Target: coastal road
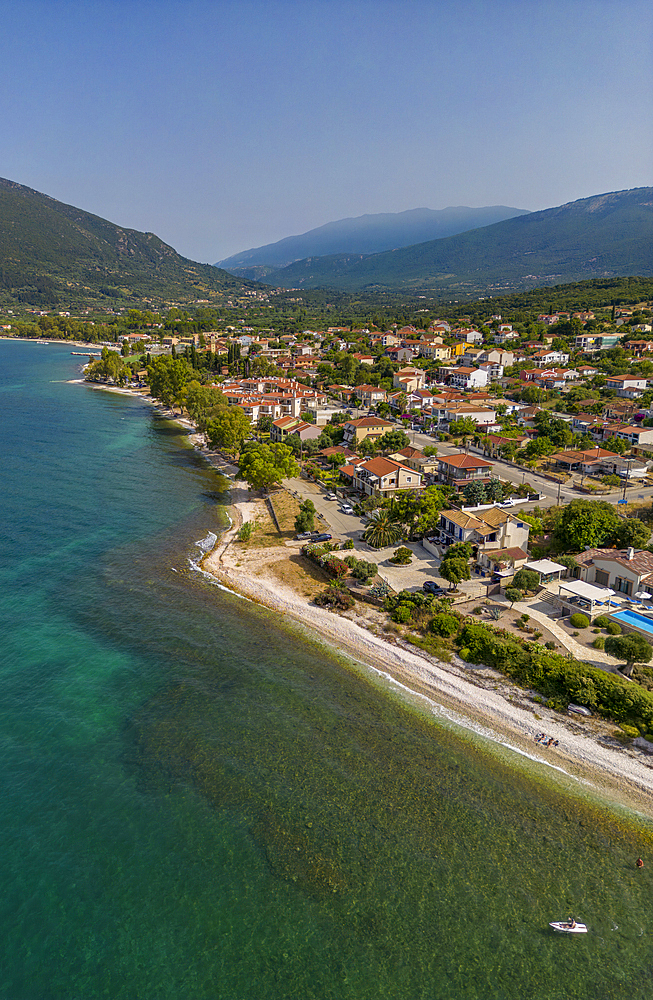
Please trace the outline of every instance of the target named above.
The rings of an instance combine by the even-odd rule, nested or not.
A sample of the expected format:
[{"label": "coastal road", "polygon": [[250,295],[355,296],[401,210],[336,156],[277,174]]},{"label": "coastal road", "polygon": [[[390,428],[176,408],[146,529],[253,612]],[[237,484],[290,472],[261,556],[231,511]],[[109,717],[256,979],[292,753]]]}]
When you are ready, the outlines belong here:
[{"label": "coastal road", "polygon": [[[592,498],[587,494],[573,487],[563,484],[558,493],[558,485],[530,470],[520,469],[500,460],[491,459],[495,474],[502,479],[512,483],[517,486],[527,482],[544,495],[542,500],[526,505],[526,509],[532,506],[550,506],[558,503],[563,504],[578,498]],[[422,449],[426,445],[436,446],[438,455],[449,456],[464,453],[465,449],[449,443],[439,442],[429,435],[418,432],[408,431],[412,446]],[[638,499],[647,500],[653,498],[653,487],[635,484],[627,487],[626,498],[631,502]],[[623,487],[602,495],[596,499],[605,500],[614,505],[623,498]],[[483,457],[482,453],[470,446],[469,455],[476,457]]]}]

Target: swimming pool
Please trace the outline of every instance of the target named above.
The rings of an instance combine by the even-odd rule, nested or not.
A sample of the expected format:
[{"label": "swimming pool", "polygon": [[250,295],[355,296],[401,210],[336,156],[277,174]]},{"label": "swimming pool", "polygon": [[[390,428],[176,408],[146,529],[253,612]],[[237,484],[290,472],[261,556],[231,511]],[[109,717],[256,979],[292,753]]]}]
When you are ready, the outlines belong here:
[{"label": "swimming pool", "polygon": [[624,610],[611,615],[612,620],[626,624],[648,634],[653,635],[653,619],[630,610]]}]

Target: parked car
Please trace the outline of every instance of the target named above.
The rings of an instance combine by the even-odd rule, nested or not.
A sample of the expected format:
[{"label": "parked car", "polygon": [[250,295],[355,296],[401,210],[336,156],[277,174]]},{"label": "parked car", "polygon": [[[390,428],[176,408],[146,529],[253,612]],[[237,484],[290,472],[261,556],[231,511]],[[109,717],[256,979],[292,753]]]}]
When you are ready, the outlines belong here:
[{"label": "parked car", "polygon": [[513,498],[508,498],[500,502],[499,506],[504,507],[511,507],[516,505],[517,501]]},{"label": "parked car", "polygon": [[300,532],[294,536],[296,540],[307,540],[312,538],[313,532]]},{"label": "parked car", "polygon": [[425,581],[423,584],[423,591],[428,594],[436,596],[441,596],[446,593],[445,589],[440,586],[434,581]]},{"label": "parked car", "polygon": [[354,515],[355,513],[354,509],[351,505],[347,504],[343,504],[340,509],[342,513],[349,515]]},{"label": "parked car", "polygon": [[330,493],[326,493],[324,499],[329,501],[333,501],[337,500],[337,495],[332,492],[328,492]]},{"label": "parked car", "polygon": [[320,534],[314,535],[310,538],[312,542],[319,542],[328,541],[332,539],[332,535],[328,533],[322,533]]}]

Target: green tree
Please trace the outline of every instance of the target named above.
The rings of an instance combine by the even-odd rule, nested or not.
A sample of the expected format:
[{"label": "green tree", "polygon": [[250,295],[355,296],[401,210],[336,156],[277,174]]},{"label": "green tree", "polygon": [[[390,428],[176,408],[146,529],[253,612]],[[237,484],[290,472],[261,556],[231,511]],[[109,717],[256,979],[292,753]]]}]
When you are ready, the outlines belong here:
[{"label": "green tree", "polygon": [[298,468],[291,451],[286,445],[279,443],[272,444],[258,443],[251,443],[241,454],[239,460],[239,474],[252,488],[269,490],[272,485],[297,474]]},{"label": "green tree", "polygon": [[440,570],[440,575],[451,584],[451,588],[455,588],[462,580],[469,580],[471,575],[468,561],[460,558],[447,558],[441,563]]},{"label": "green tree", "polygon": [[160,356],[153,359],[148,371],[148,376],[151,395],[173,410],[177,405],[182,411],[184,406],[186,388],[192,376],[192,369],[183,359],[167,356]]},{"label": "green tree", "polygon": [[576,499],[564,507],[554,529],[553,538],[556,548],[564,552],[579,552],[588,547],[600,547],[616,534],[620,526],[620,518],[615,508],[607,502]]},{"label": "green tree", "polygon": [[376,441],[378,450],[387,453],[398,451],[408,446],[410,442],[408,435],[403,430],[395,429],[397,430],[388,431]]},{"label": "green tree", "polygon": [[456,437],[466,435],[472,435],[477,431],[478,427],[477,423],[470,417],[464,417],[450,422],[448,430],[450,434]]},{"label": "green tree", "polygon": [[463,495],[468,504],[472,505],[476,505],[484,503],[486,496],[486,492],[484,484],[480,481],[471,481],[463,490]]},{"label": "green tree", "polygon": [[403,531],[401,524],[397,522],[391,510],[382,508],[373,512],[370,516],[370,521],[363,535],[364,540],[374,548],[382,548],[394,544],[401,538]]},{"label": "green tree", "polygon": [[473,553],[473,548],[471,543],[469,541],[453,543],[448,549],[444,557],[444,560],[450,559],[457,559],[462,558],[467,560],[470,559]]},{"label": "green tree", "polygon": [[314,521],[316,510],[314,503],[309,499],[299,504],[299,512],[295,519],[295,532],[304,532],[313,531],[314,527]]},{"label": "green tree", "polygon": [[642,548],[648,545],[651,535],[651,528],[639,519],[635,518],[630,518],[621,522],[616,531],[614,540],[619,547],[626,548],[631,546],[637,548]]},{"label": "green tree", "polygon": [[87,367],[85,373],[85,379],[92,380],[99,378],[111,380],[117,384],[124,384],[130,375],[131,371],[117,352],[108,350],[105,346],[101,352],[101,358]]},{"label": "green tree", "polygon": [[356,450],[361,457],[373,457],[377,452],[377,441],[367,436],[361,443],[362,444],[356,446]]},{"label": "green tree", "polygon": [[205,430],[209,420],[216,415],[221,408],[226,406],[226,400],[223,393],[216,386],[205,386],[195,379],[190,381],[186,389],[185,402],[186,408],[191,418],[201,430]]},{"label": "green tree", "polygon": [[241,408],[237,406],[231,406],[220,409],[216,415],[207,423],[206,432],[211,448],[222,449],[236,456],[240,453],[244,442],[252,433],[252,427],[249,419]]},{"label": "green tree", "polygon": [[499,501],[503,499],[504,489],[503,485],[499,479],[491,479],[485,488],[486,500],[494,502]]},{"label": "green tree", "polygon": [[619,660],[625,661],[624,674],[631,677],[635,663],[649,663],[653,654],[653,648],[643,637],[636,633],[626,635],[608,636],[605,641],[605,651]]},{"label": "green tree", "polygon": [[257,431],[260,433],[269,433],[273,422],[272,416],[268,415],[263,415],[258,418],[257,423]]},{"label": "green tree", "polygon": [[513,579],[513,586],[523,591],[534,591],[539,587],[540,581],[539,575],[535,571],[522,568],[515,575]]},{"label": "green tree", "polygon": [[517,602],[521,601],[523,596],[522,591],[516,588],[507,588],[505,592],[505,596],[511,602],[511,607]]}]

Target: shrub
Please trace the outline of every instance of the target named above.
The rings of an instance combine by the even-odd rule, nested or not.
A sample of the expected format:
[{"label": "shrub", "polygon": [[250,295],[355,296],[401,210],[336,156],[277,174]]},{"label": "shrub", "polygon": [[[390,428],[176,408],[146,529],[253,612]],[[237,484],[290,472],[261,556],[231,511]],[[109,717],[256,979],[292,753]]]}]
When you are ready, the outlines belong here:
[{"label": "shrub", "polygon": [[525,613],[520,616],[520,620],[525,623],[529,621],[530,617],[531,616]]},{"label": "shrub", "polygon": [[371,562],[364,560],[356,560],[355,564],[352,568],[352,576],[362,582],[366,582],[376,576],[378,571],[378,567],[376,563]]},{"label": "shrub", "polygon": [[511,605],[522,600],[523,595],[522,591],[516,588],[507,588],[505,592],[505,596],[511,603]]},{"label": "shrub", "polygon": [[352,607],[354,603],[354,599],[348,590],[344,590],[337,587],[330,586],[315,597],[314,602],[318,607],[335,608],[339,610],[347,610]]},{"label": "shrub", "polygon": [[533,638],[536,640],[540,639],[542,637],[543,633],[539,632],[535,632]]},{"label": "shrub", "polygon": [[354,543],[353,539],[347,539],[343,544],[342,548],[345,550],[350,550],[354,548]]},{"label": "shrub", "polygon": [[593,640],[592,644],[593,648],[600,650],[604,650],[605,646],[605,637],[599,636]]},{"label": "shrub", "polygon": [[246,521],[241,526],[238,531],[237,536],[238,541],[245,542],[250,540],[253,527],[252,522]]},{"label": "shrub", "polygon": [[458,632],[460,625],[458,618],[454,614],[440,613],[433,617],[429,625],[430,631],[437,635],[445,637],[450,637]]},{"label": "shrub", "polygon": [[608,634],[613,636],[622,634],[621,626],[616,622],[610,621],[606,627]]},{"label": "shrub", "polygon": [[350,568],[341,560],[336,557],[330,557],[323,560],[322,564],[325,570],[332,576],[339,579],[347,575]]},{"label": "shrub", "polygon": [[413,607],[411,604],[403,603],[397,606],[392,613],[392,620],[400,624],[408,624],[412,619],[413,611]]},{"label": "shrub", "polygon": [[409,548],[405,546],[401,546],[395,550],[390,562],[399,565],[406,565],[411,563],[413,554]]},{"label": "shrub", "polygon": [[611,620],[607,615],[602,615],[595,618],[594,623],[597,627],[602,628],[607,628],[611,621]]},{"label": "shrub", "polygon": [[316,508],[311,500],[309,499],[299,504],[299,511],[295,519],[294,526],[297,533],[301,532],[312,531],[314,528],[314,520],[316,512]]},{"label": "shrub", "polygon": [[539,575],[535,571],[522,568],[515,575],[513,579],[514,586],[524,591],[531,591],[535,590],[539,587],[540,583]]},{"label": "shrub", "polygon": [[[569,656],[546,650],[536,643],[525,641],[472,619],[467,619],[462,625],[457,638],[461,657],[469,662],[486,664],[500,670],[518,684],[535,689],[545,697],[552,708],[561,705],[564,709],[570,702],[585,705],[599,715],[619,723],[636,724],[644,731],[653,731],[653,693],[621,676],[573,659]],[[622,642],[624,637],[613,637],[612,642]],[[638,650],[637,657],[641,661],[641,654]]]},{"label": "shrub", "polygon": [[583,629],[588,627],[590,623],[589,618],[585,615],[581,613],[576,613],[571,615],[570,619],[570,623],[573,627],[578,629],[583,628]]},{"label": "shrub", "polygon": [[478,606],[473,609],[473,614],[477,615],[481,615],[482,613],[482,608],[479,606]]},{"label": "shrub", "polygon": [[385,600],[390,595],[390,589],[387,583],[382,580],[370,589],[369,593],[372,597]]},{"label": "shrub", "polygon": [[556,648],[556,643],[552,641],[546,641],[544,645],[546,649],[553,650]]},{"label": "shrub", "polygon": [[640,734],[638,729],[633,726],[621,723],[620,728],[625,735],[632,739],[638,738]]}]

